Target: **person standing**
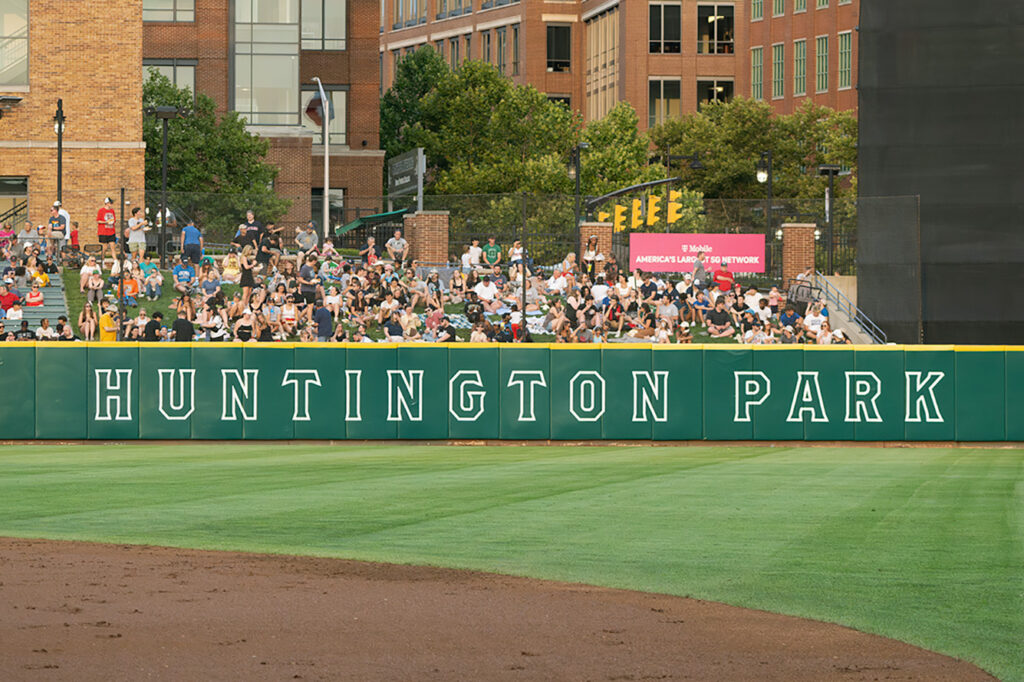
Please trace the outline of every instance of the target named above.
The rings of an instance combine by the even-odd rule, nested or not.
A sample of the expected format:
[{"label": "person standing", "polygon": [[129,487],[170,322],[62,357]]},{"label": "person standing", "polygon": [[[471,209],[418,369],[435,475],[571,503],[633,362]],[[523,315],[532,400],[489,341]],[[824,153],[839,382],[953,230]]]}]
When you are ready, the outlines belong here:
[{"label": "person standing", "polygon": [[193,323],[187,319],[187,315],[185,309],[178,309],[177,318],[171,327],[175,342],[191,342],[195,334],[195,329]]},{"label": "person standing", "polygon": [[201,233],[195,225],[193,220],[189,220],[181,233],[181,250],[184,258],[187,258],[193,265],[197,265],[202,258],[203,244],[203,238]]},{"label": "person standing", "polygon": [[129,251],[134,255],[137,260],[141,260],[145,254],[146,246],[146,235],[147,221],[142,217],[140,217],[141,207],[134,207],[131,212],[131,217],[128,222],[127,237],[127,243]]},{"label": "person standing", "polygon": [[699,288],[707,288],[707,273],[706,266],[704,261],[705,255],[703,251],[699,251],[697,255],[693,268],[693,274],[694,285]]},{"label": "person standing", "polygon": [[48,222],[50,237],[58,255],[64,244],[68,228],[68,223],[65,218],[61,215],[58,205],[54,205],[51,209],[51,214]]},{"label": "person standing", "polygon": [[117,261],[116,244],[117,243],[115,224],[116,216],[113,206],[113,201],[109,196],[103,200],[103,206],[97,211],[97,230],[98,240],[101,245],[101,259],[103,256],[102,245],[105,244],[109,245],[109,250],[112,260]]},{"label": "person standing", "polygon": [[327,342],[332,334],[332,328],[333,318],[330,311],[325,307],[323,299],[317,298],[315,302],[315,311],[312,316],[313,322],[316,326],[317,342]]}]

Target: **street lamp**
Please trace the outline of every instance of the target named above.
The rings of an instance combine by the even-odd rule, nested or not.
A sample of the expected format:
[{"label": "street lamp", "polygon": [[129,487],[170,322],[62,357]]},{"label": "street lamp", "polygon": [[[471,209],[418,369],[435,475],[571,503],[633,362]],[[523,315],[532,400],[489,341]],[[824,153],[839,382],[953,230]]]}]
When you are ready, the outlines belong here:
[{"label": "street lamp", "polygon": [[663,150],[662,159],[668,173],[671,174],[671,166],[674,161],[690,161],[689,167],[691,170],[700,171],[705,170],[705,167],[700,160],[700,154],[696,153],[691,155],[671,154],[667,145]]},{"label": "street lamp", "polygon": [[168,145],[168,122],[172,119],[186,116],[190,112],[186,109],[173,106],[155,106],[145,108],[145,114],[153,116],[162,122],[162,173],[161,204],[158,216],[160,223],[160,269],[166,269],[166,234],[167,212],[167,167]]},{"label": "street lamp", "polygon": [[[582,252],[582,244],[580,232],[581,216],[581,152],[589,148],[589,143],[585,142],[580,142],[572,148],[572,165],[570,169],[570,177],[575,180],[575,226],[577,234],[578,247],[578,251]],[[581,252],[578,257],[583,257]]]},{"label": "street lamp", "polygon": [[[56,112],[53,118],[54,126],[54,131],[57,136],[57,201],[62,203],[62,149],[63,135],[67,119],[63,112],[62,99],[58,99]],[[66,228],[70,231],[70,225]]]},{"label": "street lamp", "polygon": [[756,166],[756,177],[758,182],[762,184],[766,184],[767,195],[766,220],[766,234],[770,234],[772,229],[773,178],[773,154],[772,150],[768,150],[761,153],[760,158]]},{"label": "street lamp", "polygon": [[833,268],[833,239],[834,235],[833,228],[834,223],[833,216],[834,212],[832,204],[834,196],[834,183],[835,177],[842,171],[841,166],[834,164],[825,164],[818,167],[819,175],[828,177],[828,186],[826,190],[825,201],[825,209],[827,225],[826,242],[826,272],[829,276],[834,273]]}]

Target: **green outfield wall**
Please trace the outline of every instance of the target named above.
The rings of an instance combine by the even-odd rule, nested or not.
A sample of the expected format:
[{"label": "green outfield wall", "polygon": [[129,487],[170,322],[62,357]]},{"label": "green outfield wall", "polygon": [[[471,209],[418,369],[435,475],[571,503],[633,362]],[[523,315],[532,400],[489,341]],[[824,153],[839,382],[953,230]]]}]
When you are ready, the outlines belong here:
[{"label": "green outfield wall", "polygon": [[7,343],[0,345],[0,390],[6,401],[0,413],[0,439],[414,439],[695,440],[1024,441],[1024,347],[885,346],[793,347],[591,345],[399,344],[107,344]]}]

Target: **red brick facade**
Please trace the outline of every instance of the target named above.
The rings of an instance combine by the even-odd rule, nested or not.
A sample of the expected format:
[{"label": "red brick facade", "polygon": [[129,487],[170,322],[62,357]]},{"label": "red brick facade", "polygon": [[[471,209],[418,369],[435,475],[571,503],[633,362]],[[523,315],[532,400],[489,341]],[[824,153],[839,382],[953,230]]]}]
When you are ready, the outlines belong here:
[{"label": "red brick facade", "polygon": [[423,211],[404,215],[404,237],[409,243],[412,257],[424,263],[439,264],[448,262],[449,228],[449,213],[445,211]]},{"label": "red brick facade", "polygon": [[[609,222],[583,222],[580,224],[579,235],[580,245],[584,249],[590,237],[596,235],[598,238],[598,252],[605,255],[606,258],[612,252],[614,228],[613,224]],[[603,270],[603,262],[599,264],[599,270]]]},{"label": "red brick facade", "polygon": [[[460,39],[458,59],[484,59],[484,35],[490,33],[491,47],[490,63],[505,65],[505,73],[519,84],[530,84],[551,97],[569,97],[572,107],[589,119],[601,117],[588,107],[588,75],[613,63],[618,71],[612,85],[616,101],[629,100],[639,115],[641,129],[649,127],[649,82],[661,78],[680,81],[680,113],[696,111],[698,104],[698,81],[724,81],[731,84],[734,96],[751,97],[751,46],[764,46],[763,98],[781,113],[790,111],[806,97],[792,97],[793,62],[792,40],[807,37],[808,98],[837,109],[856,109],[856,55],[853,59],[852,87],[838,90],[838,33],[853,30],[854,53],[860,0],[829,0],[828,6],[819,8],[817,0],[806,0],[806,10],[794,12],[794,0],[784,1],[785,13],[773,17],[774,0],[762,0],[763,18],[753,19],[750,1],[716,3],[732,7],[734,32],[729,47],[719,51],[699,47],[699,7],[717,4],[712,0],[681,0],[681,49],[676,53],[652,53],[650,45],[649,12],[653,3],[625,0],[614,1],[602,0],[521,0],[507,4],[472,2],[472,12],[453,17],[437,14],[438,3],[429,0],[422,20],[403,16],[400,23],[395,14],[396,0],[386,0],[383,14],[378,17],[384,90],[392,84],[396,60],[424,44],[440,50],[451,65],[457,62],[452,53],[451,39]],[[571,26],[571,65],[567,72],[549,70],[546,39],[548,25]],[[830,90],[817,94],[814,86],[815,64],[814,39],[820,34],[830,35]],[[786,42],[786,98],[771,99],[771,47],[774,42]],[[590,37],[587,25],[610,10],[617,12],[612,40],[614,50],[607,50]],[[503,61],[497,52],[496,30],[505,27],[508,42]],[[519,69],[515,69],[511,27],[519,26]],[[465,53],[465,36],[471,38],[470,54]],[[610,40],[605,32],[599,40]]]},{"label": "red brick facade", "polygon": [[782,224],[783,233],[782,278],[785,284],[809,267],[815,267],[815,251],[816,247],[815,232],[818,226],[814,224]]},{"label": "red brick facade", "polygon": [[[378,45],[379,4],[377,0],[347,0],[346,49],[323,51],[304,50],[300,51],[299,82],[307,86],[318,76],[327,87],[348,87],[346,122],[347,145],[331,145],[331,190],[343,190],[345,208],[381,209],[384,152],[379,148]],[[143,55],[146,59],[183,59],[196,61],[196,90],[212,97],[222,113],[230,108],[232,97],[230,77],[232,10],[233,4],[228,0],[196,0],[194,23],[146,22],[144,26]],[[282,129],[279,136],[270,125],[258,129],[272,145],[267,159],[281,169],[274,185],[278,194],[293,201],[290,212],[279,221],[290,231],[311,218],[311,188],[323,188],[323,146],[314,144],[308,132],[296,126]],[[319,223],[321,218],[318,212],[314,217]]]}]

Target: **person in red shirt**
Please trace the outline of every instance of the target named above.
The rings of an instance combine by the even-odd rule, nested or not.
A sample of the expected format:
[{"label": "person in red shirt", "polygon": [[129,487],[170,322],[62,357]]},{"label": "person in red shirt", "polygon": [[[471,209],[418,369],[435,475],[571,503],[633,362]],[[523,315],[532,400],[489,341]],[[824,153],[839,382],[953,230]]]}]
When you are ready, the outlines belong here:
[{"label": "person in red shirt", "polygon": [[15,294],[10,292],[9,288],[5,285],[0,285],[0,308],[6,311],[10,309],[15,301],[19,300],[19,297]]},{"label": "person in red shirt", "polygon": [[726,293],[730,291],[734,283],[734,277],[732,273],[728,271],[728,265],[724,260],[720,262],[720,268],[714,272],[713,278],[715,283],[717,284],[721,292]]},{"label": "person in red shirt", "polygon": [[113,201],[108,197],[104,199],[103,207],[98,210],[97,217],[97,233],[100,244],[109,244],[110,256],[115,260],[117,259],[116,248],[116,232],[115,223],[116,215],[112,207]]}]

